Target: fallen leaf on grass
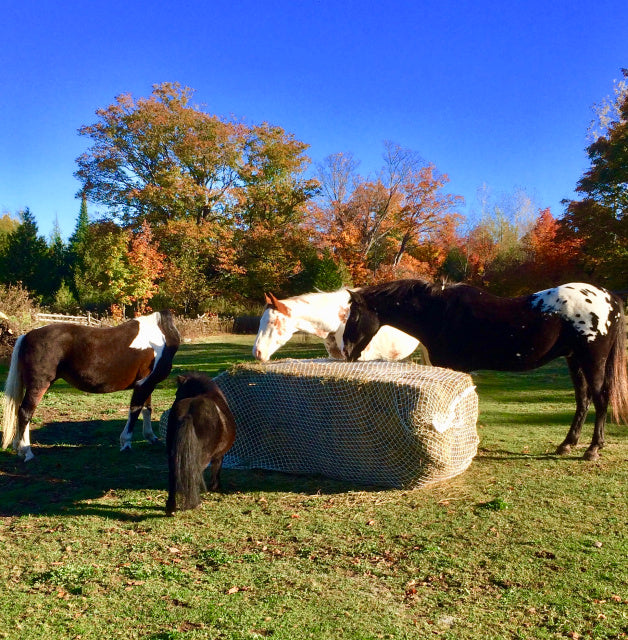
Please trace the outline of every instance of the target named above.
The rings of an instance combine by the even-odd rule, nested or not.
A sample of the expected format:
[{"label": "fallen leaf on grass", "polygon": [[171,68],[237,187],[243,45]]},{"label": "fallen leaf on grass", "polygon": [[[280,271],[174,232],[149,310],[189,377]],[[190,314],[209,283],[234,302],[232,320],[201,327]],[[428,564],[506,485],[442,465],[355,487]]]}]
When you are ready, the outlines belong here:
[{"label": "fallen leaf on grass", "polygon": [[227,594],[231,595],[243,591],[241,592],[247,591],[251,591],[252,589],[251,587],[245,586],[239,587],[241,586],[233,586],[226,591]]}]

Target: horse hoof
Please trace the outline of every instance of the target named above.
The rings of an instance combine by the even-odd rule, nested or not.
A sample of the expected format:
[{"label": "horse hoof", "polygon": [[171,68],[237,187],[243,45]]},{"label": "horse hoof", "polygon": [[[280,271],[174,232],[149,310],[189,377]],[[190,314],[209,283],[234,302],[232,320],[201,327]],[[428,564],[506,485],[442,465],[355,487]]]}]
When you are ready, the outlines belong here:
[{"label": "horse hoof", "polygon": [[584,453],[583,458],[584,460],[589,461],[593,461],[597,460],[601,457],[600,456],[597,450],[593,449],[594,450],[588,450]]},{"label": "horse hoof", "polygon": [[129,443],[122,446],[121,445],[120,452],[130,452],[132,451],[132,447],[130,443]]},{"label": "horse hoof", "polygon": [[567,444],[562,444],[556,449],[556,454],[561,455],[566,455],[570,453],[571,451],[571,445]]},{"label": "horse hoof", "polygon": [[34,459],[35,457],[30,448],[31,447],[23,449],[18,449],[16,453],[17,453],[18,458],[19,458],[24,462],[28,462]]}]

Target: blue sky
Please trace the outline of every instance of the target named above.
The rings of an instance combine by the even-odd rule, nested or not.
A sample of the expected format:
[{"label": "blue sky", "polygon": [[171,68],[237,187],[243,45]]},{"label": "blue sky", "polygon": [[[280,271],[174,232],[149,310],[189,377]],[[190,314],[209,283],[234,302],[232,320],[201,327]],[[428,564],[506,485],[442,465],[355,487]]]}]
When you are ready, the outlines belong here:
[{"label": "blue sky", "polygon": [[373,175],[382,164],[383,141],[390,140],[417,152],[449,176],[448,192],[466,197],[465,214],[477,211],[477,190],[485,184],[495,200],[523,188],[540,208],[550,206],[555,216],[562,214],[561,199],[574,197],[573,187],[588,165],[584,148],[593,105],[611,93],[621,67],[628,67],[628,2],[624,0],[541,0],[315,1],[137,1],[0,0],[0,211],[5,214],[30,206],[42,235],[49,236],[56,218],[64,237],[71,235],[79,210],[75,160],[88,146],[88,140],[77,135],[78,127],[96,122],[95,109],[111,104],[119,93],[148,96],[154,83],[177,81],[196,90],[195,98],[209,113],[240,118],[252,124],[265,121],[282,127],[310,145],[309,154],[315,164],[333,152],[351,152],[361,161],[360,173]]}]

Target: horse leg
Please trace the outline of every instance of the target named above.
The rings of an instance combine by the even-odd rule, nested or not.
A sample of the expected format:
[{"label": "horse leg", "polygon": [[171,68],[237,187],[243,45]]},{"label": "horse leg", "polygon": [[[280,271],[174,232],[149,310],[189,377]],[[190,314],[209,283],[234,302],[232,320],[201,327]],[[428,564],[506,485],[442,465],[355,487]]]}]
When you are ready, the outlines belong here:
[{"label": "horse leg", "polygon": [[598,385],[593,392],[592,396],[595,409],[595,422],[592,441],[590,445],[583,455],[584,460],[595,460],[599,458],[599,450],[603,448],[605,443],[605,425],[607,414],[609,399],[609,390],[605,380],[601,385]]},{"label": "horse leg", "polygon": [[[150,405],[150,400],[152,392],[152,388],[147,388],[146,385],[138,384],[134,389],[131,399],[127,422],[120,436],[120,451],[132,449],[132,441],[134,425],[145,406],[148,402],[147,411],[143,413],[144,433],[148,440],[153,443],[159,441],[152,431],[150,423],[151,412]],[[152,435],[152,439],[146,435],[148,431]]]},{"label": "horse leg", "polygon": [[159,441],[158,437],[154,433],[152,427],[152,422],[151,418],[152,414],[152,397],[150,394],[144,404],[142,411],[143,425],[143,434],[145,439],[153,445]]},{"label": "horse leg", "polygon": [[216,492],[220,491],[220,475],[222,467],[223,461],[223,456],[221,455],[211,459],[210,474],[210,483],[208,489],[210,491]]},{"label": "horse leg", "polygon": [[[130,450],[132,447],[133,428],[142,409],[142,405],[135,404],[132,398],[127,421],[123,430],[120,436],[120,451]],[[133,395],[135,397],[135,391]]]},{"label": "horse leg", "polygon": [[569,431],[565,439],[557,449],[556,453],[560,455],[568,454],[573,446],[577,445],[579,440],[583,424],[586,417],[591,400],[591,396],[588,383],[581,366],[572,357],[568,357],[567,362],[574,387],[576,403],[576,411]]},{"label": "horse leg", "polygon": [[27,462],[31,460],[35,457],[31,450],[30,437],[30,423],[33,413],[43,397],[49,386],[48,384],[45,388],[34,390],[28,388],[18,410],[18,426],[16,435],[13,441],[13,447],[17,454]]}]

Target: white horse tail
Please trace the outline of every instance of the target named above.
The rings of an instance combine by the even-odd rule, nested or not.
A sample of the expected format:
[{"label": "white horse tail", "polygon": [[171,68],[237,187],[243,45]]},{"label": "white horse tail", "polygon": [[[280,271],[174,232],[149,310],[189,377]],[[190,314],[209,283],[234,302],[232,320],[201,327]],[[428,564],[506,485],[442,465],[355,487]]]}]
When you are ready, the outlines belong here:
[{"label": "white horse tail", "polygon": [[18,417],[18,410],[24,394],[24,388],[20,374],[19,357],[20,350],[24,336],[23,335],[18,338],[15,344],[12,354],[10,366],[5,385],[3,404],[2,429],[2,448],[5,449],[11,445],[15,437]]}]

